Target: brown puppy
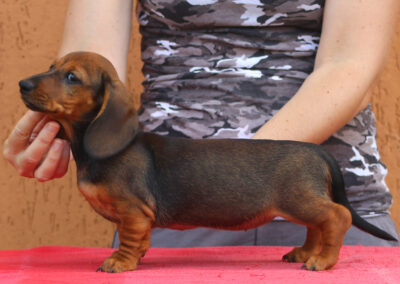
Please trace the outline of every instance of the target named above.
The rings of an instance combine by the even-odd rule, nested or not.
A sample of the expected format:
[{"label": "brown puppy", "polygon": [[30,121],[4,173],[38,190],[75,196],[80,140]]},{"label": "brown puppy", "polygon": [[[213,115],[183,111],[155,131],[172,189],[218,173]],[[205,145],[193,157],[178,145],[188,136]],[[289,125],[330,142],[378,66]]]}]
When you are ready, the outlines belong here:
[{"label": "brown puppy", "polygon": [[30,109],[46,113],[62,125],[63,136],[71,142],[72,151],[77,165],[79,189],[96,211],[106,218],[116,223],[120,238],[120,248],[101,265],[100,270],[110,272],[121,272],[135,269],[148,248],[151,229],[155,227],[186,229],[200,226],[231,230],[246,230],[266,223],[279,216],[308,227],[306,242],[303,247],[294,249],[282,258],[288,262],[305,262],[304,268],[311,270],[329,269],[337,262],[344,235],[352,223],[358,227],[380,238],[395,240],[391,236],[361,219],[350,206],[345,195],[343,180],[339,167],[331,156],[318,145],[289,141],[253,140],[196,140],[164,137],[148,133],[139,132],[137,113],[130,96],[118,77],[111,63],[99,55],[85,52],[77,52],[68,55],[56,61],[47,72],[25,79],[19,83],[23,100]]}]

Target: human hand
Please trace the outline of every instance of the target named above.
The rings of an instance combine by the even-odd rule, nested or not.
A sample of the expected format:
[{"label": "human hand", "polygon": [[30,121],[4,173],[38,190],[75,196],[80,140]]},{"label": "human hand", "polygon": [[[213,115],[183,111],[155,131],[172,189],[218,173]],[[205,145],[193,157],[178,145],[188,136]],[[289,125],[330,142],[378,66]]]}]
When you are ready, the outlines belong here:
[{"label": "human hand", "polygon": [[4,144],[3,153],[4,157],[12,164],[17,171],[19,175],[31,178],[35,178],[39,181],[46,181],[64,176],[67,171],[70,158],[70,147],[68,142],[62,139],[55,138],[60,128],[58,123],[50,120],[43,114],[29,110],[18,122]]}]

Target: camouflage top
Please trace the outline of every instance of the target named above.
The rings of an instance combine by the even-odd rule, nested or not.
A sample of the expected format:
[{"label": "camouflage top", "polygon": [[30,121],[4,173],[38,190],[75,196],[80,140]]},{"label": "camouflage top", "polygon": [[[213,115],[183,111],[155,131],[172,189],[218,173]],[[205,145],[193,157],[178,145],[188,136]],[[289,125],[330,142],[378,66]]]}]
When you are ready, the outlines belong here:
[{"label": "camouflage top", "polygon": [[[164,135],[181,136],[193,138],[249,138],[266,122],[294,95],[305,79],[312,71],[320,36],[324,0],[140,0],[138,13],[142,36],[142,58],[144,62],[145,88],[142,98],[141,122],[145,130]],[[387,171],[380,158],[376,143],[375,117],[369,106],[322,145],[338,159],[343,172],[350,201],[361,215],[387,214],[392,199],[384,180]]]}]

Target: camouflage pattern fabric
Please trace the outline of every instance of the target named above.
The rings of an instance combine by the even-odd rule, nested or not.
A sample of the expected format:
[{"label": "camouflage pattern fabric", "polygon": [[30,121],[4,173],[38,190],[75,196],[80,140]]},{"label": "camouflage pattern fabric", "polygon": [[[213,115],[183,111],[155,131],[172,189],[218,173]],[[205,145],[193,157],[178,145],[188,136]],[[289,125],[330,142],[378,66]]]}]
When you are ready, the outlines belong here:
[{"label": "camouflage pattern fabric", "polygon": [[[142,36],[142,57],[144,62],[145,88],[142,98],[143,109],[140,118],[144,130],[164,135],[179,136],[194,138],[249,138],[265,123],[294,95],[305,79],[312,71],[320,37],[324,0],[140,0],[138,12]],[[380,159],[376,143],[375,117],[369,106],[322,145],[338,159],[344,174],[349,199],[360,215],[367,216],[387,214],[392,202],[392,198],[384,181],[386,170]]]}]

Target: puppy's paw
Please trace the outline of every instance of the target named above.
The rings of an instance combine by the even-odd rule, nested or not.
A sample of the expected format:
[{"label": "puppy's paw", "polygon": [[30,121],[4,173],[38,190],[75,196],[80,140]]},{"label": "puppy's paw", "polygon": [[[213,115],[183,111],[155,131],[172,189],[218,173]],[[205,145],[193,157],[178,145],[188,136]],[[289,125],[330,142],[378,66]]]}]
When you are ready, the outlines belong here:
[{"label": "puppy's paw", "polygon": [[310,270],[312,271],[316,271],[327,270],[331,268],[336,264],[337,260],[336,258],[330,257],[324,257],[320,255],[316,255],[318,256],[313,256],[308,259],[302,267],[302,269]]},{"label": "puppy's paw", "polygon": [[307,250],[306,250],[302,247],[297,247],[299,248],[295,248],[291,251],[282,257],[282,260],[286,262],[293,263],[303,263],[307,261],[313,254],[315,252]]},{"label": "puppy's paw", "polygon": [[111,273],[118,273],[128,271],[136,270],[137,267],[139,262],[139,259],[135,259],[124,257],[117,252],[119,251],[115,251],[112,256],[108,257],[104,262],[98,269],[97,271],[99,271]]}]

